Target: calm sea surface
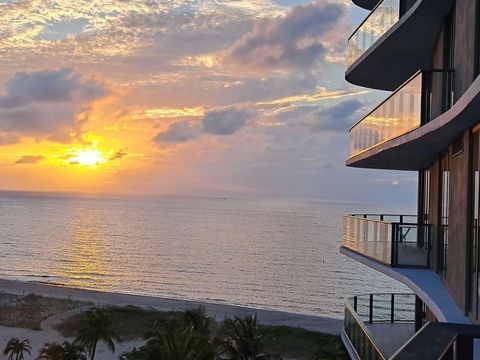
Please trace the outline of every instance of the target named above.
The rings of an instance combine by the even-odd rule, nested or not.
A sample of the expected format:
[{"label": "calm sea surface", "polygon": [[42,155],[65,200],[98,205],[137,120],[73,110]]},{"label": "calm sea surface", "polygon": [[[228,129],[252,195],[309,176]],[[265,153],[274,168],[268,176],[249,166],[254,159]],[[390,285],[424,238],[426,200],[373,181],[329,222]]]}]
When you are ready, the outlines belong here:
[{"label": "calm sea surface", "polygon": [[341,238],[341,214],[348,212],[400,211],[399,206],[348,204],[307,201],[159,197],[154,199],[72,197],[17,193],[0,193],[0,278],[46,282],[84,288],[126,293],[220,302],[336,317],[342,317],[344,298],[355,294],[390,291],[407,291],[402,285],[339,254]]}]

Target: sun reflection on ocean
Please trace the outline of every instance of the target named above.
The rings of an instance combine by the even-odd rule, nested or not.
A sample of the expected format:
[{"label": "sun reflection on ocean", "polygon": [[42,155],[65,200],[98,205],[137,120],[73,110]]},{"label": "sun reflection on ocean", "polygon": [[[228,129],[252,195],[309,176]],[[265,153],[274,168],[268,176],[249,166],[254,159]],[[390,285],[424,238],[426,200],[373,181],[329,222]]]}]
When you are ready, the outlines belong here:
[{"label": "sun reflection on ocean", "polygon": [[106,257],[108,256],[106,240],[99,230],[98,224],[101,223],[100,219],[95,219],[90,215],[80,211],[74,219],[71,242],[66,244],[65,253],[65,260],[58,269],[57,275],[68,280],[65,285],[73,287],[107,289],[109,284],[108,279],[109,270],[108,272]]}]

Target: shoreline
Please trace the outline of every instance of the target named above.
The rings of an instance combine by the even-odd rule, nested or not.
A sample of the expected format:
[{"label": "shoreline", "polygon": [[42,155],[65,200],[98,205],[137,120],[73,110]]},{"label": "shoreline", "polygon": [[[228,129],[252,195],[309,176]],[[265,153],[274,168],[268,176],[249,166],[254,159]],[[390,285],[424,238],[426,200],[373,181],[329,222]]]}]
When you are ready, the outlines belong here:
[{"label": "shoreline", "polygon": [[62,299],[68,299],[92,303],[98,306],[135,306],[147,309],[153,309],[161,311],[182,311],[203,306],[208,315],[219,321],[236,316],[242,317],[253,314],[257,314],[259,322],[266,325],[298,327],[331,335],[340,335],[343,324],[342,320],[319,316],[302,314],[274,310],[257,308],[239,305],[226,304],[206,301],[186,300],[139,295],[126,294],[74,288],[62,285],[55,285],[38,282],[29,282],[0,279],[0,291],[17,295],[33,293],[40,296]]}]

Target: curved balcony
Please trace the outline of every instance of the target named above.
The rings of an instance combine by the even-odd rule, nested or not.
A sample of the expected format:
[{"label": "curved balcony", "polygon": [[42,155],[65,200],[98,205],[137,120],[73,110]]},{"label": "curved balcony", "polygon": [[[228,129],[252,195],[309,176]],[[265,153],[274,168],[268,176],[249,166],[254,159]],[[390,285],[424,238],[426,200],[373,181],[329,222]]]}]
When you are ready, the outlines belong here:
[{"label": "curved balcony", "polygon": [[343,235],[342,246],[347,249],[385,265],[395,267],[429,268],[431,261],[431,225],[419,223],[416,216],[408,215],[375,215],[368,214],[364,215],[348,215],[344,216],[343,227]]},{"label": "curved balcony", "polygon": [[419,69],[430,67],[437,38],[445,17],[453,4],[453,0],[417,0],[405,13],[400,6],[400,0],[382,0],[375,7],[367,18],[355,31],[349,39],[348,52],[348,69],[345,76],[348,82],[365,87],[393,91]]},{"label": "curved balcony", "polygon": [[476,340],[480,339],[480,326],[473,325],[439,322],[425,322],[425,310],[414,294],[372,294],[370,295],[358,296],[348,300],[345,306],[344,328],[341,334],[342,340],[352,359],[389,360],[472,360],[478,358]]},{"label": "curved balcony", "polygon": [[382,360],[389,358],[408,341],[423,324],[421,318],[416,322],[416,298],[414,294],[371,294],[353,297],[347,301],[345,307],[344,330],[342,334],[342,338],[353,358]]},{"label": "curved balcony", "polygon": [[375,7],[379,1],[380,0],[352,0],[354,4],[355,4],[358,6],[368,10],[371,10]]},{"label": "curved balcony", "polygon": [[445,144],[451,144],[463,133],[478,123],[478,114],[480,110],[480,76],[473,83],[463,95],[446,111],[433,117],[431,121],[407,133],[383,142],[349,158],[345,163],[349,166],[367,168],[404,170],[419,170],[428,168],[438,155],[445,148]]},{"label": "curved balcony", "polygon": [[417,73],[372,111],[350,129],[350,150],[347,165],[351,165],[362,153],[412,131],[427,123],[438,114],[443,112],[451,106],[452,100],[452,72],[447,70],[430,70]]}]

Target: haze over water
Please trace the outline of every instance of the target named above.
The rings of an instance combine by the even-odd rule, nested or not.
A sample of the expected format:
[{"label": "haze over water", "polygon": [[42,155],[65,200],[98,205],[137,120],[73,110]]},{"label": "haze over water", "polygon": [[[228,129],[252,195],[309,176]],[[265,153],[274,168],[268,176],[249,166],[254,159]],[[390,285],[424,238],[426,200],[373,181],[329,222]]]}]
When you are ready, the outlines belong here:
[{"label": "haze over water", "polygon": [[151,198],[103,198],[43,195],[22,193],[0,193],[0,278],[30,281],[37,281],[98,290],[196,300],[213,301],[342,318],[344,297],[370,292],[407,291],[402,285],[339,254],[341,239],[342,214],[349,212],[368,212],[398,210],[398,206],[326,203],[318,201],[164,197]]}]

